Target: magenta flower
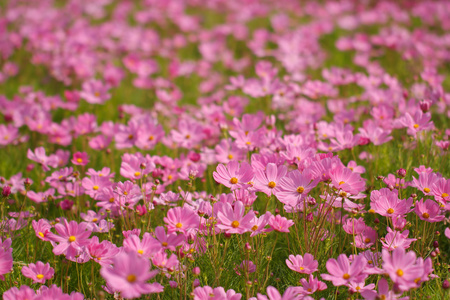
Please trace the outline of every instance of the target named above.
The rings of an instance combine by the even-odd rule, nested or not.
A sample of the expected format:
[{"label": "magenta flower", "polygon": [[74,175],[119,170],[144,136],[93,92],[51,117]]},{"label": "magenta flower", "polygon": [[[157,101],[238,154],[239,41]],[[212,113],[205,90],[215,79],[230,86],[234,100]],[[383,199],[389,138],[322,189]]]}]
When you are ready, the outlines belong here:
[{"label": "magenta flower", "polygon": [[405,230],[402,232],[394,231],[390,228],[388,226],[387,230],[388,232],[384,239],[384,240],[381,241],[381,245],[382,243],[384,249],[391,251],[397,248],[399,248],[406,249],[410,247],[411,243],[417,240],[417,239],[408,238],[409,232],[409,230]]},{"label": "magenta flower", "polygon": [[280,184],[280,190],[277,194],[277,197],[282,203],[294,206],[308,194],[318,183],[320,179],[313,179],[310,172],[299,173],[301,172],[298,170],[294,170],[281,179]]},{"label": "magenta flower", "polygon": [[11,239],[9,238],[2,242],[1,238],[0,241],[0,278],[1,280],[5,280],[4,276],[2,275],[9,273],[12,269],[13,265],[13,261],[11,243]]},{"label": "magenta flower", "polygon": [[87,230],[87,223],[83,222],[79,224],[75,221],[70,221],[70,224],[66,219],[62,219],[64,223],[58,223],[55,225],[55,229],[58,235],[52,234],[50,237],[51,240],[60,243],[54,247],[53,252],[55,255],[59,255],[64,254],[66,257],[71,258],[75,257],[81,250],[82,252],[82,247],[87,246],[90,242],[88,238],[92,232]]},{"label": "magenta flower", "polygon": [[425,203],[423,198],[421,201],[416,202],[415,211],[415,212],[419,217],[421,220],[429,222],[439,222],[441,221],[446,217],[442,214],[440,214],[440,205],[434,201],[430,199],[426,199]]},{"label": "magenta flower", "polygon": [[189,208],[185,206],[186,207],[177,207],[169,209],[167,213],[167,217],[164,217],[164,221],[167,225],[168,233],[179,232],[186,233],[187,230],[192,229],[198,230],[200,223],[200,219],[198,215],[194,211]]},{"label": "magenta flower", "polygon": [[245,232],[250,231],[253,225],[252,222],[255,216],[253,211],[248,212],[244,217],[245,211],[245,207],[241,201],[236,201],[234,204],[234,208],[228,203],[218,203],[214,206],[217,210],[217,217],[218,223],[216,227],[228,233],[236,233],[241,234]]},{"label": "magenta flower", "polygon": [[308,282],[305,278],[301,278],[300,281],[301,284],[303,288],[303,292],[308,295],[313,293],[317,291],[321,291],[326,289],[328,287],[327,286],[324,282],[320,281],[312,275],[309,276],[309,280]]},{"label": "magenta flower", "polygon": [[47,220],[43,219],[41,219],[38,221],[32,220],[32,226],[35,231],[36,236],[40,239],[44,241],[50,241],[53,234],[50,230],[51,230],[52,227]]},{"label": "magenta flower", "polygon": [[44,171],[48,171],[51,169],[47,166],[57,167],[57,161],[47,156],[46,155],[45,150],[43,147],[39,147],[34,150],[34,152],[30,149],[28,149],[27,155],[28,159],[32,160],[40,164],[42,167]]},{"label": "magenta flower", "polygon": [[344,254],[340,254],[337,259],[329,259],[326,264],[326,268],[330,274],[321,274],[322,278],[332,282],[334,286],[339,286],[347,284],[350,282],[359,282],[363,281],[368,276],[363,272],[367,265],[367,261],[363,255],[356,256],[351,264],[350,263],[348,257]]},{"label": "magenta flower", "polygon": [[[267,293],[267,297],[258,293],[256,299],[259,300],[268,300],[266,299],[273,300],[300,300],[304,298],[303,292],[303,288],[301,287],[288,287],[285,291],[283,295],[274,287],[272,286],[268,286],[266,291]],[[254,300],[256,298],[250,298],[250,300]]]},{"label": "magenta flower", "polygon": [[389,299],[401,299],[405,300],[409,299],[408,297],[404,297],[400,298],[402,296],[400,295],[395,293],[389,289],[389,284],[385,278],[381,278],[378,282],[378,294],[376,291],[372,290],[365,290],[361,291],[361,296],[363,296],[365,300]]},{"label": "magenta flower", "polygon": [[289,232],[289,229],[287,229],[293,225],[294,225],[294,221],[293,221],[281,216],[282,215],[278,215],[274,216],[271,216],[269,220],[269,224],[272,229],[279,232]]},{"label": "magenta flower", "polygon": [[398,192],[396,189],[391,192],[388,188],[383,188],[378,191],[376,190],[372,191],[370,199],[371,199],[371,210],[383,216],[388,217],[396,217],[405,215],[411,211],[411,208],[413,201],[412,197],[406,200],[402,200],[398,198]]},{"label": "magenta flower", "polygon": [[222,287],[212,288],[208,286],[204,286],[202,287],[197,287],[195,288],[193,293],[194,297],[194,300],[239,300],[242,298],[242,294],[238,293],[231,289],[227,291]]},{"label": "magenta flower", "polygon": [[84,166],[88,164],[89,162],[89,158],[86,152],[77,152],[73,154],[73,158],[72,158],[71,162],[76,165],[80,165]]},{"label": "magenta flower", "polygon": [[330,177],[332,181],[333,186],[337,189],[346,193],[351,193],[349,194],[356,195],[365,190],[365,182],[363,178],[362,179],[360,174],[352,171],[348,168],[341,166],[343,165],[337,165],[330,173]]},{"label": "magenta flower", "polygon": [[170,234],[166,234],[165,230],[163,226],[157,226],[155,229],[155,236],[157,241],[161,244],[161,248],[165,250],[168,249],[172,251],[175,251],[176,247],[180,246],[184,242],[185,238],[184,234],[178,234],[174,233]]},{"label": "magenta flower", "polygon": [[442,203],[450,202],[450,179],[448,179],[442,178],[437,181],[439,182],[434,183],[432,187],[432,192],[436,200]]},{"label": "magenta flower", "polygon": [[213,174],[214,179],[219,183],[220,183],[234,190],[238,188],[246,188],[253,178],[253,169],[248,163],[244,162],[240,164],[236,161],[230,161],[226,167],[222,164],[218,165],[215,172]]},{"label": "magenta flower", "polygon": [[389,275],[391,279],[402,291],[406,291],[412,288],[418,287],[418,283],[416,281],[417,277],[420,280],[424,273],[424,268],[420,265],[416,263],[416,255],[414,251],[410,251],[406,253],[404,248],[398,247],[392,253],[392,255],[386,250],[383,249],[382,253],[383,263],[383,270]]},{"label": "magenta flower", "polygon": [[150,235],[151,234],[147,232],[143,235],[142,242],[137,235],[131,235],[126,238],[123,242],[123,249],[128,252],[136,252],[139,256],[143,256],[147,258],[151,257],[162,249],[160,243]]},{"label": "magenta flower", "polygon": [[18,300],[35,299],[36,295],[36,293],[33,289],[28,286],[24,285],[22,285],[19,290],[17,287],[13,287],[8,290],[4,292],[3,297],[4,300]]},{"label": "magenta flower", "polygon": [[294,271],[299,273],[310,274],[318,270],[318,261],[314,259],[313,255],[312,255],[308,253],[304,253],[306,254],[302,257],[301,255],[289,255],[289,259],[286,260],[286,263],[289,268]]},{"label": "magenta flower", "polygon": [[91,79],[91,80],[84,82],[82,86],[82,91],[80,92],[80,96],[87,102],[91,104],[102,104],[108,100],[111,96],[112,95],[108,94],[109,87],[99,80]]},{"label": "magenta flower", "polygon": [[277,167],[277,165],[273,163],[268,163],[265,171],[261,170],[257,170],[255,174],[255,178],[254,187],[260,191],[263,192],[269,196],[273,194],[276,195],[279,190],[280,190],[279,185],[282,178],[286,175],[287,171],[287,167],[282,165]]},{"label": "magenta flower", "polygon": [[44,284],[46,280],[50,279],[53,277],[54,273],[54,269],[52,268],[51,267],[49,263],[44,264],[43,262],[39,261],[36,264],[32,263],[27,266],[22,267],[22,273],[24,276],[33,280],[33,283],[39,283]]},{"label": "magenta flower", "polygon": [[109,241],[105,240],[100,243],[97,236],[93,236],[90,240],[90,242],[87,247],[87,251],[89,255],[92,259],[98,263],[103,266],[110,266],[113,262],[113,258],[118,255],[122,250]]},{"label": "magenta flower", "polygon": [[124,298],[137,298],[143,295],[162,292],[164,288],[160,283],[148,283],[148,280],[156,276],[160,272],[157,270],[150,271],[150,262],[147,258],[139,257],[137,253],[131,252],[123,252],[113,258],[113,266],[103,266],[100,271],[101,276],[105,279],[109,287],[111,287]]}]

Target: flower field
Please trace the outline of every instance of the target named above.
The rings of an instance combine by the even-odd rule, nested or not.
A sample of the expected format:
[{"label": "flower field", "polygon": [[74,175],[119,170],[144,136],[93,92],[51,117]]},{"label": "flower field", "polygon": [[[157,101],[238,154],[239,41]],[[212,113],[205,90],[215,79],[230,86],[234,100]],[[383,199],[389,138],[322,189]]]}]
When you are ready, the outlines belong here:
[{"label": "flower field", "polygon": [[4,0],[0,4],[0,294],[6,300],[157,299],[233,300],[368,299],[450,299],[450,1],[406,1],[190,0]]}]

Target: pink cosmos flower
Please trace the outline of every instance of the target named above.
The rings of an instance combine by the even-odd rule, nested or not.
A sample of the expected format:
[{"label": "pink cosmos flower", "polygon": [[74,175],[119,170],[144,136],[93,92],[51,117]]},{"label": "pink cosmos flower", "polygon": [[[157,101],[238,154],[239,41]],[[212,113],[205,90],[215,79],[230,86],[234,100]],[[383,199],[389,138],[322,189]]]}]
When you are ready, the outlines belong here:
[{"label": "pink cosmos flower", "polygon": [[283,177],[280,182],[280,191],[277,193],[277,197],[282,203],[294,206],[301,200],[318,184],[319,178],[313,179],[311,173],[306,171],[301,174],[299,170],[295,170],[288,173],[287,176]]},{"label": "pink cosmos flower", "polygon": [[273,194],[276,195],[278,191],[280,191],[279,185],[282,178],[286,175],[287,171],[287,167],[282,165],[277,167],[277,165],[273,163],[268,163],[265,171],[261,170],[257,170],[255,174],[254,187],[255,188],[269,196]]},{"label": "pink cosmos flower", "polygon": [[55,229],[58,234],[59,235],[53,234],[49,237],[53,241],[59,243],[58,245],[54,247],[53,252],[55,255],[59,255],[64,254],[66,257],[71,258],[75,257],[82,249],[82,247],[86,246],[90,243],[89,239],[88,239],[92,232],[87,230],[87,223],[83,222],[79,224],[75,221],[70,221],[70,223],[65,219],[63,219],[63,223],[58,223],[55,225]]},{"label": "pink cosmos flower", "polygon": [[272,228],[266,228],[272,215],[270,211],[267,211],[266,213],[258,218],[255,215],[255,217],[252,221],[252,225],[251,230],[252,232],[250,236],[252,237],[257,235],[263,233],[269,232],[273,230]]},{"label": "pink cosmos flower", "polygon": [[412,186],[416,187],[424,193],[424,195],[429,196],[433,195],[432,190],[433,186],[438,183],[439,183],[440,177],[435,173],[429,173],[423,172],[419,174],[419,178],[417,180],[414,176],[413,179]]},{"label": "pink cosmos flower", "polygon": [[287,229],[293,225],[294,225],[294,221],[293,221],[281,216],[282,215],[278,215],[274,216],[271,216],[269,220],[269,224],[272,229],[279,232],[289,232],[289,229]]},{"label": "pink cosmos flower", "polygon": [[289,255],[289,259],[286,260],[286,264],[290,269],[299,273],[310,274],[318,270],[318,261],[314,259],[313,255],[312,255],[308,253],[304,253],[306,254],[302,257],[301,255]]},{"label": "pink cosmos flower", "polygon": [[376,190],[372,191],[371,196],[371,210],[383,216],[388,217],[394,217],[401,216],[405,215],[411,211],[411,208],[413,201],[412,197],[406,200],[402,200],[398,198],[398,190],[394,190],[391,192],[388,188],[383,188],[378,191]]},{"label": "pink cosmos flower", "polygon": [[434,201],[430,199],[426,199],[424,203],[424,199],[419,200],[421,201],[416,202],[415,211],[415,212],[419,217],[421,220],[429,222],[439,222],[441,221],[446,217],[442,214],[440,214],[440,205]]},{"label": "pink cosmos flower", "polygon": [[11,239],[9,238],[2,242],[1,237],[0,240],[0,278],[1,280],[5,280],[4,276],[2,275],[9,273],[12,269],[13,265],[13,261],[11,243]]},{"label": "pink cosmos flower", "polygon": [[255,216],[253,211],[248,212],[244,217],[245,211],[245,207],[241,201],[236,201],[234,204],[234,208],[228,203],[218,203],[214,206],[217,210],[217,219],[219,222],[216,226],[220,229],[228,233],[236,233],[241,234],[248,231],[252,228],[252,222]]},{"label": "pink cosmos flower", "polygon": [[231,289],[227,291],[222,287],[212,288],[208,286],[203,286],[205,287],[196,287],[193,292],[194,296],[194,300],[240,300],[242,296],[242,294],[238,293]]},{"label": "pink cosmos flower", "polygon": [[361,291],[361,297],[362,295],[365,300],[389,299],[395,299],[406,300],[410,298],[408,297],[403,297],[402,298],[400,294],[395,294],[394,292],[389,290],[389,284],[385,278],[381,278],[378,282],[378,294],[376,291],[372,290],[367,290]]},{"label": "pink cosmos flower", "polygon": [[82,86],[82,91],[80,92],[80,96],[89,103],[94,104],[102,104],[108,100],[111,96],[112,95],[108,94],[109,87],[102,82],[98,80],[91,79],[91,80],[84,82]]},{"label": "pink cosmos flower", "polygon": [[214,179],[219,183],[220,183],[234,190],[238,188],[244,188],[248,186],[248,183],[252,181],[253,175],[253,171],[251,167],[248,163],[244,162],[240,164],[236,161],[230,161],[226,167],[222,164],[218,165],[215,172],[213,174]]},{"label": "pink cosmos flower", "polygon": [[321,291],[326,289],[328,287],[327,286],[324,282],[320,281],[311,274],[309,277],[309,281],[308,282],[305,278],[301,278],[300,281],[301,284],[303,288],[303,292],[308,295],[313,293],[317,291]]},{"label": "pink cosmos flower", "polygon": [[437,181],[439,182],[434,183],[432,187],[432,193],[437,201],[438,201],[442,203],[450,202],[450,179],[449,179],[442,178]]},{"label": "pink cosmos flower", "polygon": [[395,231],[388,227],[387,230],[388,232],[384,239],[385,240],[381,240],[381,244],[382,244],[384,249],[391,251],[397,248],[401,248],[406,249],[410,247],[411,243],[417,240],[418,239],[408,238],[409,232],[409,230],[404,230],[403,232]]},{"label": "pink cosmos flower", "polygon": [[89,162],[89,158],[86,152],[77,152],[73,154],[73,158],[72,158],[71,162],[76,165],[80,165],[84,166],[88,164]]},{"label": "pink cosmos flower", "polygon": [[31,299],[35,299],[36,295],[36,292],[31,288],[25,285],[21,285],[19,290],[17,287],[13,287],[8,290],[4,292],[3,297],[4,300],[20,300]]},{"label": "pink cosmos flower", "polygon": [[52,268],[51,267],[49,263],[44,264],[43,262],[39,261],[36,264],[32,263],[27,266],[22,267],[22,273],[24,276],[33,280],[33,283],[39,283],[44,284],[46,280],[50,279],[53,277],[54,273],[54,269]]},{"label": "pink cosmos flower", "polygon": [[143,235],[142,242],[137,235],[131,235],[126,238],[123,242],[123,249],[128,252],[136,252],[139,256],[143,256],[149,258],[161,250],[161,245],[150,235],[151,234],[147,232]]},{"label": "pink cosmos flower", "polygon": [[101,276],[105,279],[109,287],[113,287],[114,290],[121,293],[119,294],[124,298],[137,298],[143,295],[162,292],[164,288],[160,283],[149,283],[147,281],[156,276],[160,272],[157,270],[150,271],[150,262],[147,258],[139,257],[137,253],[131,252],[123,252],[113,258],[113,266],[103,266],[100,271]]},{"label": "pink cosmos flower", "polygon": [[365,181],[361,177],[359,173],[353,172],[348,168],[338,165],[330,172],[330,176],[333,185],[336,189],[344,191],[345,193],[349,193],[353,195],[356,195],[361,192],[365,191]]},{"label": "pink cosmos flower", "polygon": [[50,239],[53,233],[51,231],[52,226],[49,223],[46,219],[41,219],[36,222],[35,220],[32,220],[32,226],[35,231],[36,236],[40,239],[44,241],[48,241],[52,240]]},{"label": "pink cosmos flower", "polygon": [[165,230],[163,226],[157,226],[155,229],[155,236],[156,240],[160,243],[162,249],[166,250],[167,249],[172,250],[170,251],[175,251],[176,247],[180,246],[184,242],[185,238],[184,234],[180,233],[176,234],[177,233],[166,234]]},{"label": "pink cosmos flower", "polygon": [[99,240],[97,236],[93,236],[90,240],[90,242],[87,246],[87,251],[89,255],[92,259],[98,263],[103,266],[110,266],[113,262],[113,258],[118,255],[122,251],[116,245],[106,240],[105,240],[100,243],[99,244]]},{"label": "pink cosmos flower", "polygon": [[382,253],[383,263],[383,269],[390,277],[393,282],[398,285],[399,289],[405,291],[414,288],[418,287],[418,283],[415,281],[418,277],[420,279],[424,273],[424,268],[416,263],[416,255],[414,251],[410,251],[406,253],[402,247],[398,247],[392,252],[392,256],[387,250],[383,249]]},{"label": "pink cosmos flower", "polygon": [[334,286],[339,286],[347,284],[350,282],[359,282],[363,281],[368,276],[363,272],[367,265],[367,261],[363,255],[359,255],[355,258],[351,264],[350,263],[348,257],[344,254],[339,255],[337,260],[335,259],[329,259],[326,264],[326,268],[330,274],[321,274],[322,278],[332,282]]},{"label": "pink cosmos flower", "polygon": [[267,296],[261,295],[263,294],[258,293],[256,298],[252,297],[253,298],[249,298],[249,300],[299,300],[304,299],[303,291],[303,287],[288,287],[285,291],[283,295],[274,287],[272,286],[268,286],[266,292],[267,292]]},{"label": "pink cosmos flower", "polygon": [[167,217],[164,217],[164,221],[167,225],[168,233],[179,232],[186,233],[187,230],[192,229],[198,230],[200,223],[200,219],[198,215],[194,211],[189,208],[185,206],[186,207],[177,207],[169,209],[167,213]]},{"label": "pink cosmos flower", "polygon": [[49,171],[50,169],[48,166],[56,167],[57,163],[58,162],[54,160],[47,156],[46,155],[45,150],[43,147],[39,147],[34,150],[34,152],[30,149],[28,149],[27,155],[28,159],[32,160],[40,164],[42,167],[44,171]]}]

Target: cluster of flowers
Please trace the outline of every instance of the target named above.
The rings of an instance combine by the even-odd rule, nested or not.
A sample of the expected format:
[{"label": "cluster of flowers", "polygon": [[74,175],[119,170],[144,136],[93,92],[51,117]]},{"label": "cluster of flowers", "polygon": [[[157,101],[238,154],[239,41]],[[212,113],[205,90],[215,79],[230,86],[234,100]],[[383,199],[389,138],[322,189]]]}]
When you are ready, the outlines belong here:
[{"label": "cluster of flowers", "polygon": [[[447,289],[448,257],[441,254],[438,240],[442,231],[450,239],[447,214],[450,210],[449,135],[450,101],[440,66],[450,62],[448,35],[437,34],[435,28],[450,29],[445,11],[450,11],[448,1],[415,3],[410,7],[386,1],[371,6],[351,0],[301,3],[297,1],[187,0],[100,1],[72,0],[57,7],[53,1],[9,1],[0,17],[0,82],[10,83],[24,75],[23,68],[44,69],[47,75],[37,79],[42,91],[20,84],[14,97],[0,96],[4,124],[0,124],[0,146],[19,159],[29,158],[27,167],[0,178],[2,197],[0,227],[0,279],[11,278],[0,285],[4,299],[84,299],[84,289],[94,295],[107,292],[117,298],[136,298],[155,293],[174,298],[190,295],[195,299],[317,299],[327,294],[356,294],[365,299],[406,299],[430,281]],[[79,289],[85,280],[77,278],[78,290],[69,292],[69,285],[58,287],[52,280],[68,281],[63,261],[77,270],[90,263],[93,279],[88,288]],[[324,48],[321,41],[337,31],[344,32],[333,43],[341,55],[349,55],[347,68],[333,66],[336,50]],[[381,63],[398,55],[411,73],[404,78]],[[129,92],[130,105],[120,92],[129,88],[138,95],[143,90],[155,99],[150,110]],[[27,247],[27,255],[14,251],[32,227],[37,245]],[[400,170],[379,158],[383,150],[411,161],[399,163]],[[288,275],[281,287],[272,260],[284,260]],[[31,54],[31,66],[17,64],[24,50]],[[225,281],[226,273],[237,274],[241,284]],[[418,18],[424,24],[417,30],[408,25]],[[47,256],[35,257],[49,244],[52,250]],[[253,22],[268,20],[267,24],[254,30]],[[214,23],[201,16],[218,16]],[[48,95],[47,87],[53,86],[53,95]],[[304,17],[309,21],[303,24],[296,20]],[[190,80],[195,87],[183,87]],[[226,260],[232,256],[234,267]],[[28,250],[35,254],[32,262]]]}]

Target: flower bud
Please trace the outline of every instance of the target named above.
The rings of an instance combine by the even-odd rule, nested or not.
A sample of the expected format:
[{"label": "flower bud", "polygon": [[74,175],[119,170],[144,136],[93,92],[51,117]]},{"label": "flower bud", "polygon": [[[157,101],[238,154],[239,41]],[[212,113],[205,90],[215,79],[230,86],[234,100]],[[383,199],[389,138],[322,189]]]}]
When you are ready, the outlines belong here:
[{"label": "flower bud", "polygon": [[196,278],[195,280],[194,278],[193,284],[194,288],[199,286],[200,284],[200,282],[198,278]]},{"label": "flower bud", "polygon": [[402,168],[401,167],[398,171],[397,169],[397,174],[400,178],[404,178],[406,175],[406,170]]},{"label": "flower bud", "polygon": [[11,193],[11,187],[7,185],[5,186],[4,186],[2,191],[2,195],[4,198],[8,198]]},{"label": "flower bud", "polygon": [[198,276],[200,273],[200,268],[198,267],[194,267],[192,271],[194,275]]},{"label": "flower bud", "polygon": [[446,279],[445,279],[442,284],[442,288],[445,289],[449,289],[450,287],[450,282]]}]

